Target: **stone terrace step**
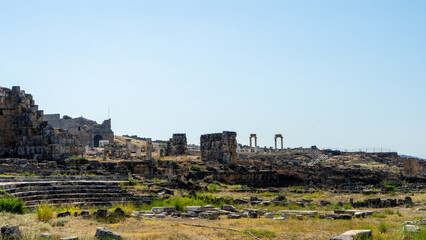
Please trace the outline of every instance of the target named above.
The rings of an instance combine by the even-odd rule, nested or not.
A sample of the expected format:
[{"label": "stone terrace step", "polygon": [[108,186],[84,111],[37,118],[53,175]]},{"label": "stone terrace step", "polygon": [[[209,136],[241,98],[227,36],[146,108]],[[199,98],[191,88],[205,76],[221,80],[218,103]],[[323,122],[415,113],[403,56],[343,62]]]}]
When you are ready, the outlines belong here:
[{"label": "stone terrace step", "polygon": [[[141,204],[149,201],[151,200],[143,200],[141,201],[117,201],[103,202],[105,201],[97,202],[73,202],[69,204],[71,204],[79,207],[88,206],[104,206],[102,207],[112,206],[116,204]],[[38,205],[26,205],[26,208],[34,208],[38,206],[40,206],[40,204],[36,204]],[[64,204],[62,203],[58,203],[60,204],[48,204],[51,206],[59,206]]]},{"label": "stone terrace step", "polygon": [[134,195],[124,190],[119,184],[123,180],[128,180],[127,176],[121,178],[101,177],[92,177],[85,176],[81,177],[4,177],[0,177],[0,188],[5,190],[10,194],[26,202],[29,208],[45,203],[56,205],[64,204],[85,205],[111,205],[114,203],[124,203],[133,202],[138,204],[151,201],[153,197],[149,195]]},{"label": "stone terrace step", "polygon": [[29,196],[17,197],[19,199],[28,202],[26,201],[41,200],[45,200],[64,199],[85,198],[90,198],[97,197],[102,198],[115,197],[126,198],[131,197],[134,195],[125,192],[123,193],[109,193],[105,192],[103,193],[87,193],[63,194],[59,194],[39,195],[33,195]]},{"label": "stone terrace step", "polygon": [[24,191],[11,193],[11,196],[12,195],[19,198],[27,196],[40,195],[64,194],[71,194],[76,193],[74,194],[80,193],[78,194],[91,193],[118,193],[122,194],[127,192],[119,187],[117,188],[73,188],[63,189],[65,188],[56,187],[58,188],[33,191]]},{"label": "stone terrace step", "polygon": [[30,208],[37,206],[43,203],[49,203],[49,205],[74,204],[72,205],[90,205],[93,203],[97,203],[97,205],[102,205],[114,203],[132,203],[139,204],[148,202],[152,201],[152,197],[136,196],[132,197],[111,197],[105,198],[105,197],[83,198],[79,198],[71,199],[67,198],[61,199],[46,200],[42,200],[26,201],[27,205],[25,206]]},{"label": "stone terrace step", "polygon": [[47,184],[45,185],[35,185],[21,186],[13,185],[5,186],[0,185],[0,189],[1,188],[7,191],[8,193],[13,194],[23,192],[46,191],[73,190],[71,191],[88,190],[86,191],[92,190],[96,191],[97,190],[114,191],[118,191],[123,189],[118,184],[98,185],[95,184],[91,185],[58,185],[56,184],[52,186],[52,185]]},{"label": "stone terrace step", "polygon": [[94,181],[123,181],[128,180],[128,176],[126,175],[112,175],[110,176],[61,176],[39,177],[22,177],[4,176],[0,176],[0,183],[3,182],[27,182],[48,181],[77,181],[81,180]]}]

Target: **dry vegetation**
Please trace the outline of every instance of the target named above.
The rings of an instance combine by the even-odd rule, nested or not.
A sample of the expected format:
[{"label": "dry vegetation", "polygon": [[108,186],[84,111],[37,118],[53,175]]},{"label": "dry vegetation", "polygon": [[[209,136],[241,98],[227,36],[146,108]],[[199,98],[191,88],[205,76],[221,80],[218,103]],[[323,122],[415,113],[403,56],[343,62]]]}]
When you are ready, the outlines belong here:
[{"label": "dry vegetation", "polygon": [[[249,231],[261,239],[326,239],[352,229],[373,229],[373,239],[403,239],[402,222],[407,221],[420,220],[425,218],[424,212],[416,211],[416,207],[409,208],[400,207],[384,209],[373,209],[376,213],[364,219],[342,220],[330,220],[314,218],[306,218],[302,220],[291,218],[281,221],[262,218],[258,219],[242,219],[230,220],[223,216],[219,220],[171,218],[150,220],[138,218],[128,218],[113,224],[99,222],[94,219],[84,219],[77,217],[58,219],[54,218],[48,221],[38,221],[35,213],[28,213],[23,215],[0,212],[0,225],[19,225],[25,239],[38,239],[41,233],[47,232],[51,233],[54,239],[70,236],[77,236],[81,239],[93,239],[97,227],[105,227],[120,234],[126,239],[253,239],[248,234],[226,230],[189,226],[182,224],[185,223],[228,228],[245,231]],[[326,199],[332,202],[341,201],[347,202],[347,198],[364,199],[368,197],[359,194],[347,195],[336,194],[328,192],[320,192],[308,194],[291,193],[287,188],[278,193],[271,193],[267,192],[254,194],[232,192],[232,189],[237,189],[241,186],[226,186],[218,187],[216,194],[209,193],[215,196],[230,195],[237,197],[251,196],[256,195],[265,199],[272,198],[276,195],[285,193],[289,200],[298,200],[303,198],[320,199]],[[271,212],[275,212],[279,210],[290,209],[286,207],[266,206],[253,208],[266,209]],[[414,194],[412,197],[415,202],[426,202],[426,194]],[[133,205],[120,206],[128,213],[137,210]],[[80,209],[64,206],[55,212],[68,210],[72,213]],[[374,197],[402,198],[406,195],[396,194],[396,196],[380,195]],[[322,211],[332,210],[325,207],[315,210]],[[311,210],[309,206],[300,210]],[[246,208],[251,206],[236,206],[240,208]],[[425,237],[425,227],[422,233]]]}]

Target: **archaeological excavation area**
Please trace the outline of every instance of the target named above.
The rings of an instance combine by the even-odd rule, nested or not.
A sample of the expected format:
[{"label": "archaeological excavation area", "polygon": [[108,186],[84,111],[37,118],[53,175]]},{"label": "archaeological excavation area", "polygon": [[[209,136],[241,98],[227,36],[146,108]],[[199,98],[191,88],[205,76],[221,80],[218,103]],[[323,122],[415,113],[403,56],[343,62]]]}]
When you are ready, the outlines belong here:
[{"label": "archaeological excavation area", "polygon": [[[395,152],[376,151],[372,152],[349,152],[313,147],[305,148],[287,148],[284,133],[273,134],[274,147],[260,147],[257,135],[239,136],[233,131],[201,134],[199,143],[188,144],[186,133],[170,133],[171,139],[160,140],[132,135],[114,136],[112,119],[107,119],[101,124],[83,117],[74,118],[57,113],[47,114],[40,110],[32,96],[16,86],[11,88],[0,88],[0,223],[2,239],[330,239],[338,240],[355,239],[426,239],[426,162],[420,159],[402,156]],[[249,147],[237,142],[237,137],[249,140]]]}]

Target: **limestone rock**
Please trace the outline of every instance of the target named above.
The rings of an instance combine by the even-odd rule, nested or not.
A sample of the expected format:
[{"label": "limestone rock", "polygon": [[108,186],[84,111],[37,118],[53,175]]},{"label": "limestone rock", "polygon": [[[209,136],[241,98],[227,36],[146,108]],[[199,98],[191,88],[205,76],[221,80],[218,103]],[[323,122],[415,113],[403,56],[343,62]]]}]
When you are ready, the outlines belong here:
[{"label": "limestone rock", "polygon": [[372,235],[372,231],[370,230],[350,230],[336,237],[330,238],[330,240],[353,240],[365,238],[369,237]]},{"label": "limestone rock", "polygon": [[222,209],[226,211],[234,212],[238,212],[237,211],[233,205],[223,205]]},{"label": "limestone rock", "polygon": [[16,240],[21,239],[22,239],[21,233],[19,229],[19,226],[10,226],[6,225],[2,227],[1,228],[1,235],[2,239]]},{"label": "limestone rock", "polygon": [[98,218],[106,218],[108,213],[106,209],[101,209],[97,210],[94,214],[95,217]]},{"label": "limestone rock", "polygon": [[413,225],[405,225],[403,228],[404,231],[409,232],[419,232],[420,230],[421,229],[417,226]]},{"label": "limestone rock", "polygon": [[68,211],[64,211],[66,212],[61,212],[57,214],[57,218],[59,218],[71,216],[71,213]]},{"label": "limestone rock", "polygon": [[44,233],[40,235],[40,239],[50,239],[51,238],[51,234],[47,233]]},{"label": "limestone rock", "polygon": [[98,239],[104,240],[108,239],[109,240],[120,240],[123,238],[120,235],[111,231],[106,228],[102,227],[98,227],[96,231],[95,237]]},{"label": "limestone rock", "polygon": [[78,237],[74,236],[69,237],[61,238],[59,239],[61,240],[78,240]]}]

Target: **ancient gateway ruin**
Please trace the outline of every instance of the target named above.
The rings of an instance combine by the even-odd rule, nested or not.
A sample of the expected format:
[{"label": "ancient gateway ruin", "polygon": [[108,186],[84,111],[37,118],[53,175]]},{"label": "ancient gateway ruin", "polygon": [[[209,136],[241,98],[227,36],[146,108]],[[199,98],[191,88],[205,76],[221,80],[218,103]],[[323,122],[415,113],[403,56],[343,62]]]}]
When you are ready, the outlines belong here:
[{"label": "ancient gateway ruin", "polygon": [[79,140],[80,144],[92,147],[99,147],[99,141],[108,141],[108,143],[114,143],[114,133],[111,129],[111,119],[106,120],[101,124],[99,124],[95,121],[87,119],[83,117],[73,118],[61,118],[59,114],[47,114],[43,116],[43,120],[48,122],[50,127],[65,130],[72,134],[77,136]]}]

